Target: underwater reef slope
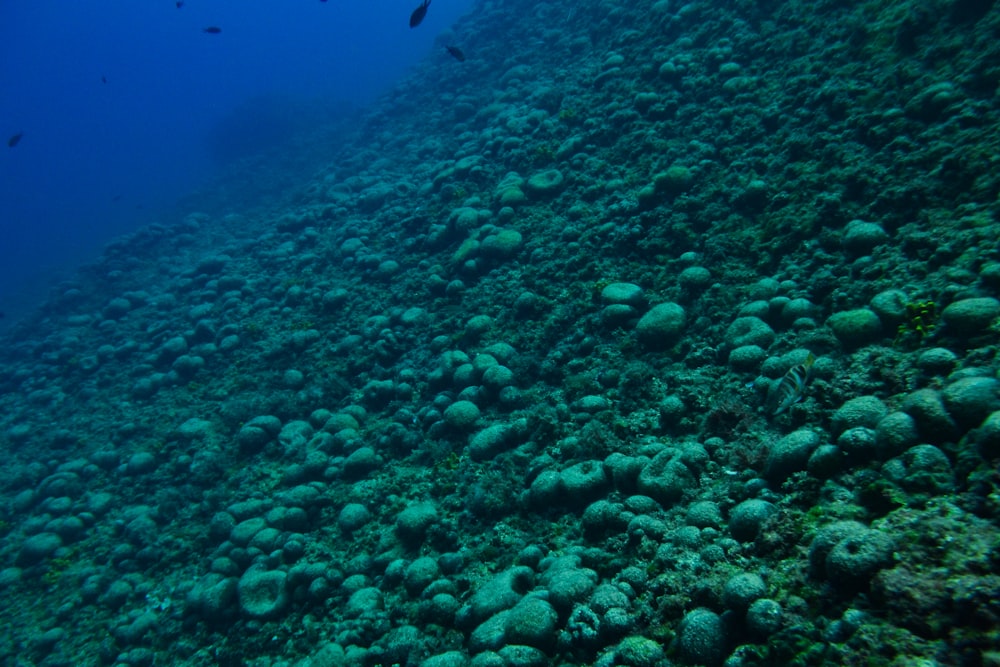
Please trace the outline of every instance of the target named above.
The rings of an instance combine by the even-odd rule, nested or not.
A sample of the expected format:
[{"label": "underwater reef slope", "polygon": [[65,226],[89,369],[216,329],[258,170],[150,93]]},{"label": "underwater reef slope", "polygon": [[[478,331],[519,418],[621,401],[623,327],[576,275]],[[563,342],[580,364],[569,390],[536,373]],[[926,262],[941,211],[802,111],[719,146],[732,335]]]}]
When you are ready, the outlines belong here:
[{"label": "underwater reef slope", "polygon": [[1000,661],[1000,381],[997,374],[1000,196],[1000,11],[990,2],[536,2],[484,1],[446,35],[467,57],[460,63],[441,48],[373,108],[350,140],[330,146],[329,166],[276,203],[215,216],[194,211],[176,224],[153,225],[112,245],[8,336],[0,353],[0,430],[4,455],[0,533],[0,663],[23,665],[633,665],[985,665]]}]

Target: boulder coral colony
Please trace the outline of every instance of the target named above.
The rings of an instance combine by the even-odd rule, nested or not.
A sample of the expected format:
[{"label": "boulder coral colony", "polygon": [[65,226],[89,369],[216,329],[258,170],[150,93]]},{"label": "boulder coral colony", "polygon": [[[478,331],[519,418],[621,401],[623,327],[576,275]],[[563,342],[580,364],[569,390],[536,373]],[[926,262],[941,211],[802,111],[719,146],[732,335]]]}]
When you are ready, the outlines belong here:
[{"label": "boulder coral colony", "polygon": [[[344,146],[321,145],[329,166],[273,202],[159,223],[115,243],[9,334],[2,348],[0,425],[4,444],[0,662],[21,665],[715,665],[996,665],[1000,659],[1000,384],[997,378],[1000,193],[1000,12],[988,0],[653,2],[485,0],[455,26],[467,54],[463,64],[439,50],[374,106]],[[766,409],[768,389],[811,352],[816,356],[796,401],[776,416]],[[258,161],[246,179],[267,180],[274,165]]]}]

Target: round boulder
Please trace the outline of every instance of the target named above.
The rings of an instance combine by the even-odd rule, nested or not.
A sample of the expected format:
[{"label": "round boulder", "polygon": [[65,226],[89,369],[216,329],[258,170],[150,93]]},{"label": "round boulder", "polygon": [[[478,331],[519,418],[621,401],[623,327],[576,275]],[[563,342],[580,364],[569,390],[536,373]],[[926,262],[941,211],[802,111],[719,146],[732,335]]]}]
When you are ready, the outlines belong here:
[{"label": "round boulder", "polygon": [[670,346],[675,342],[682,332],[686,324],[686,314],[683,307],[675,303],[667,302],[653,307],[640,319],[636,326],[636,330],[640,340],[647,346],[661,348]]},{"label": "round boulder", "polygon": [[893,540],[883,532],[867,528],[839,541],[830,551],[826,558],[826,576],[833,583],[851,587],[864,585],[881,569],[892,564],[894,545]]},{"label": "round boulder", "polygon": [[720,616],[708,609],[699,608],[690,612],[682,619],[677,639],[677,645],[680,656],[687,662],[711,667],[716,665],[720,665],[726,653],[725,647],[727,638],[724,624]]},{"label": "round boulder", "polygon": [[743,316],[735,319],[727,329],[724,339],[730,349],[753,345],[766,349],[774,340],[775,334],[772,328],[760,318],[752,316]]},{"label": "round boulder", "polygon": [[601,292],[601,301],[607,304],[618,304],[638,307],[643,305],[645,301],[643,290],[640,286],[632,283],[617,282],[606,285]]},{"label": "round boulder", "polygon": [[1000,381],[991,377],[970,377],[957,380],[946,387],[943,393],[944,404],[950,416],[961,426],[968,428],[978,427],[992,412],[1000,409]]},{"label": "round boulder", "polygon": [[845,229],[843,239],[843,245],[848,252],[855,255],[861,255],[869,253],[877,246],[888,241],[889,236],[879,224],[855,219],[848,223]]},{"label": "round boulder", "polygon": [[680,499],[686,489],[693,488],[696,484],[696,480],[681,458],[680,452],[675,449],[665,449],[659,453],[643,467],[638,477],[638,488],[640,492],[653,498],[664,505],[671,505]]},{"label": "round boulder", "polygon": [[526,183],[526,189],[529,195],[534,198],[539,198],[552,196],[559,192],[563,186],[564,180],[563,174],[558,169],[550,169],[535,174],[528,179]]},{"label": "round boulder", "polygon": [[738,504],[731,512],[728,525],[730,532],[735,539],[741,542],[751,542],[756,538],[764,524],[774,513],[776,509],[772,503],[759,499],[749,499]]},{"label": "round boulder", "polygon": [[808,429],[800,429],[778,440],[771,449],[768,455],[765,471],[765,477],[773,482],[780,483],[789,477],[792,473],[806,469],[812,451],[818,446],[820,439],[816,432]]},{"label": "round boulder", "polygon": [[882,333],[881,321],[875,312],[866,308],[837,312],[827,320],[827,324],[841,343],[846,347],[851,348],[866,344],[878,338]]},{"label": "round boulder", "polygon": [[527,596],[522,599],[509,611],[504,620],[504,638],[510,644],[523,645],[544,648],[548,647],[553,641],[556,635],[556,624],[558,620],[558,614],[548,601],[536,596]]},{"label": "round boulder", "polygon": [[959,300],[946,307],[940,315],[949,332],[961,334],[975,334],[983,332],[1000,316],[1000,301],[991,297],[979,297]]},{"label": "round boulder", "polygon": [[263,570],[252,568],[245,572],[238,582],[237,591],[241,610],[245,615],[255,618],[269,618],[281,613],[287,605],[289,600],[287,590],[285,572],[276,570]]}]

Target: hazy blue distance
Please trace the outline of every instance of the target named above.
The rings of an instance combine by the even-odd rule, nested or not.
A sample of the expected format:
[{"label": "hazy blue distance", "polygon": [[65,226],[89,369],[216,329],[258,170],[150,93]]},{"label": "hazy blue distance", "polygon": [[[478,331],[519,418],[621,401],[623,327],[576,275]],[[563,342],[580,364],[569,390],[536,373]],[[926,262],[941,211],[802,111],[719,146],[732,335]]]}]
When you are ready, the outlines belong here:
[{"label": "hazy blue distance", "polygon": [[[7,311],[8,319],[37,300],[51,280],[68,275],[73,267],[94,258],[111,238],[157,220],[180,197],[204,182],[216,168],[205,147],[208,130],[239,105],[262,94],[339,98],[365,105],[429,54],[436,38],[472,7],[473,0],[434,0],[422,26],[410,30],[407,19],[419,0],[187,0],[179,10],[173,0],[97,0],[89,3],[58,0],[4,0],[0,13],[0,243],[0,311]],[[7,138],[23,130],[24,136],[18,147],[7,148]],[[221,26],[221,35],[203,34],[206,26]]]}]

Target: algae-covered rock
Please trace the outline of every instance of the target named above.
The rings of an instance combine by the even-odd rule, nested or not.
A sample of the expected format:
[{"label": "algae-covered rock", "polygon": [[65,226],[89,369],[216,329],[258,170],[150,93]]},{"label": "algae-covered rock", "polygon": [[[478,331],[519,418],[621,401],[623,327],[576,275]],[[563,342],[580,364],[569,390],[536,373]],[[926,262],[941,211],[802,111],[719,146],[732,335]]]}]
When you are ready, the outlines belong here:
[{"label": "algae-covered rock", "polygon": [[782,606],[776,601],[768,598],[762,598],[753,602],[747,611],[746,618],[746,624],[752,636],[761,639],[766,639],[780,630],[784,622]]},{"label": "algae-covered rock", "polygon": [[621,640],[613,651],[615,660],[613,664],[634,667],[653,667],[664,664],[664,650],[657,641],[649,638],[635,635],[631,635]]},{"label": "algae-covered rock", "polygon": [[507,186],[499,194],[498,199],[501,205],[508,207],[515,207],[522,204],[527,201],[527,197],[521,188],[517,186]]},{"label": "algae-covered rock", "polygon": [[119,297],[111,299],[102,311],[102,315],[105,319],[114,320],[120,319],[133,308],[133,304],[127,299]]},{"label": "algae-covered rock", "polygon": [[992,377],[970,377],[957,380],[946,387],[943,393],[944,404],[949,414],[959,425],[968,428],[979,426],[987,416],[1000,408],[1000,381]]},{"label": "algae-covered rock", "polygon": [[640,340],[646,345],[652,347],[667,347],[673,344],[683,331],[686,323],[686,314],[683,307],[676,303],[666,302],[653,307],[641,318],[636,326],[636,330]]},{"label": "algae-covered rock", "polygon": [[669,195],[673,195],[681,193],[689,189],[694,180],[694,175],[690,168],[680,165],[673,165],[663,172],[659,173],[654,176],[653,183],[655,190],[659,193]]},{"label": "algae-covered rock", "polygon": [[765,476],[770,480],[779,483],[795,472],[805,470],[811,453],[818,446],[820,439],[816,432],[808,429],[800,429],[776,441],[769,451],[765,469]]},{"label": "algae-covered rock", "polygon": [[843,244],[846,250],[853,254],[866,254],[871,252],[875,247],[888,241],[889,237],[882,227],[875,223],[858,220],[852,220],[845,228],[843,239]]},{"label": "algae-covered rock", "polygon": [[860,522],[851,520],[845,520],[826,524],[818,530],[810,545],[809,554],[810,571],[813,576],[820,577],[825,576],[825,568],[827,556],[836,544],[849,537],[863,534],[868,528]]},{"label": "algae-covered rock", "polygon": [[981,453],[985,458],[994,458],[1000,454],[1000,410],[988,416],[983,422],[976,435],[976,440]]},{"label": "algae-covered rock", "polygon": [[743,345],[730,351],[728,362],[735,369],[741,371],[751,371],[759,368],[766,356],[765,350],[758,345]]},{"label": "algae-covered rock", "polygon": [[850,587],[864,585],[879,570],[892,564],[893,559],[894,541],[885,532],[864,528],[837,542],[827,555],[825,565],[826,576],[833,583]]},{"label": "algae-covered rock", "polygon": [[905,320],[907,312],[907,305],[911,302],[904,291],[896,289],[890,289],[876,294],[871,300],[869,304],[871,308],[883,323],[897,325]]},{"label": "algae-covered rock", "polygon": [[913,391],[905,397],[901,406],[901,410],[911,416],[915,422],[920,436],[924,442],[939,443],[955,438],[958,434],[958,426],[947,410],[940,392],[929,388]]},{"label": "algae-covered rock", "polygon": [[743,572],[730,577],[723,589],[723,601],[727,608],[741,614],[745,613],[752,603],[766,594],[767,590],[766,584],[759,574],[752,572]]},{"label": "algae-covered rock", "polygon": [[772,328],[764,321],[756,317],[749,316],[736,318],[727,329],[724,340],[728,347],[735,348],[752,345],[765,349],[774,341],[775,334]]},{"label": "algae-covered rock", "polygon": [[534,199],[540,199],[553,196],[562,189],[564,181],[564,176],[558,169],[549,169],[542,172],[537,173],[529,177],[525,185],[528,194]]},{"label": "algae-covered rock", "polygon": [[524,179],[514,171],[506,174],[497,187],[497,197],[501,205],[505,207],[516,207],[528,200],[524,192]]},{"label": "algae-covered rock", "polygon": [[790,300],[781,307],[781,320],[787,324],[791,324],[798,320],[805,318],[811,318],[817,315],[819,310],[817,306],[807,299],[803,298],[796,298]]},{"label": "algae-covered rock", "polygon": [[606,285],[601,292],[601,299],[604,303],[611,304],[622,304],[632,306],[640,306],[644,304],[644,296],[643,289],[638,285],[631,283],[617,282]]},{"label": "algae-covered rock", "polygon": [[237,441],[241,449],[245,452],[254,452],[258,451],[275,438],[281,429],[281,421],[276,417],[267,415],[255,417],[245,424],[237,434]]},{"label": "algae-covered rock", "polygon": [[396,531],[403,540],[410,543],[418,543],[423,540],[426,533],[439,519],[439,513],[436,506],[432,503],[427,501],[412,503],[399,513],[396,520]]},{"label": "algae-covered rock", "polygon": [[15,560],[16,565],[27,566],[35,565],[58,551],[64,545],[62,540],[56,533],[42,532],[25,539]]},{"label": "algae-covered rock", "polygon": [[731,510],[728,525],[730,532],[735,539],[741,542],[751,542],[756,538],[764,524],[774,513],[776,509],[772,503],[759,499],[751,499],[742,502]]},{"label": "algae-covered rock", "polygon": [[655,456],[641,471],[638,478],[638,488],[640,492],[653,498],[666,506],[679,500],[685,491],[696,486],[697,482],[691,471],[683,462],[679,451],[674,449],[665,449]]},{"label": "algae-covered rock", "polygon": [[1000,315],[1000,301],[991,297],[979,297],[959,300],[946,307],[941,314],[941,318],[950,333],[967,334],[974,334],[984,332]]},{"label": "algae-covered rock", "polygon": [[563,470],[560,474],[560,483],[564,494],[568,502],[575,504],[584,504],[594,499],[602,493],[608,485],[609,480],[603,466],[600,461],[582,461]]},{"label": "algae-covered rock", "polygon": [[480,410],[475,404],[467,400],[461,400],[453,403],[445,409],[443,415],[445,422],[452,428],[460,431],[464,431],[472,428],[478,420],[480,415]]},{"label": "algae-covered rock", "polygon": [[511,429],[505,424],[494,424],[483,429],[470,439],[469,448],[469,454],[472,459],[478,461],[484,461],[492,458],[504,450],[511,435]]},{"label": "algae-covered rock", "polygon": [[448,220],[449,224],[456,230],[467,234],[478,226],[480,218],[478,209],[470,207],[460,207],[453,210],[449,216]]},{"label": "algae-covered rock", "polygon": [[481,251],[485,256],[497,259],[507,259],[513,257],[521,247],[523,240],[521,233],[516,230],[510,229],[506,229],[486,237],[482,242],[480,246]]},{"label": "algae-covered rock", "polygon": [[253,618],[267,618],[275,616],[283,611],[288,604],[289,600],[286,582],[286,573],[279,570],[265,570],[258,568],[251,568],[245,572],[239,581],[237,591],[241,610],[244,614]]},{"label": "algae-covered rock", "polygon": [[910,493],[944,494],[950,492],[954,486],[954,476],[949,458],[938,448],[928,444],[913,446],[899,456],[885,463],[882,467],[882,473],[885,478],[894,482]]},{"label": "algae-covered rock", "polygon": [[857,427],[875,428],[881,419],[889,413],[888,409],[880,399],[874,396],[862,396],[847,400],[833,415],[831,426],[834,435],[838,435],[846,429]]},{"label": "algae-covered rock", "polygon": [[513,644],[546,648],[553,643],[556,635],[555,630],[559,615],[548,601],[537,596],[530,595],[521,599],[510,611],[504,619],[504,634],[506,642]]},{"label": "algae-covered rock", "polygon": [[827,320],[827,324],[833,331],[838,340],[846,347],[850,348],[857,347],[872,342],[882,335],[882,325],[876,313],[866,308],[837,312]]},{"label": "algae-covered rock", "polygon": [[678,652],[686,662],[704,665],[711,667],[721,664],[726,652],[725,647],[727,635],[726,628],[720,616],[711,610],[704,608],[698,608],[685,615],[681,622],[677,638]]},{"label": "algae-covered rock", "polygon": [[918,442],[919,434],[915,420],[908,414],[901,411],[889,413],[879,421],[875,430],[876,446],[876,455],[880,458],[886,458],[897,455]]},{"label": "algae-covered rock", "polygon": [[656,93],[648,92],[640,92],[642,93],[637,93],[633,101],[636,109],[642,113],[647,113],[650,108],[659,101],[659,97]]},{"label": "algae-covered rock", "polygon": [[957,355],[949,349],[940,347],[934,347],[922,351],[916,361],[916,366],[922,371],[930,376],[940,375],[945,376],[953,370],[958,361]]},{"label": "algae-covered rock", "polygon": [[710,271],[704,267],[700,266],[692,266],[684,269],[678,277],[678,282],[682,287],[690,292],[701,292],[712,284],[712,275]]}]

